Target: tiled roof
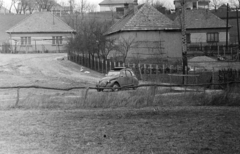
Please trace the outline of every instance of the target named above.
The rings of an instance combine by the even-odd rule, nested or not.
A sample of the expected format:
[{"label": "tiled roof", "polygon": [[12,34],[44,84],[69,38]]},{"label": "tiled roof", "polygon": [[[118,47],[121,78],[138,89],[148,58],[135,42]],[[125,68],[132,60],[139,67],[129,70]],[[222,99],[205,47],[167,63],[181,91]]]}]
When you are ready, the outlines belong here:
[{"label": "tiled roof", "polygon": [[[192,10],[186,10],[186,28],[189,29],[198,29],[215,28],[225,28],[226,26],[226,22],[215,15],[208,10],[203,10],[199,9],[199,10],[194,9]],[[179,15],[174,21],[175,24],[180,24],[180,20]]]},{"label": "tiled roof", "polygon": [[113,5],[116,4],[114,5],[118,4],[122,4],[129,3],[127,4],[133,3],[134,0],[104,0],[98,4],[101,5]]},{"label": "tiled roof", "polygon": [[4,41],[8,40],[9,36],[6,32],[6,30],[7,30],[11,27],[15,25],[27,17],[29,16],[27,15],[23,15],[15,14],[17,15],[11,14],[0,14],[0,42],[4,42]]},{"label": "tiled roof", "polygon": [[144,30],[142,31],[149,30],[166,30],[179,29],[179,26],[173,24],[173,21],[171,20],[163,14],[161,13],[152,6],[146,3],[147,4],[142,5],[138,7],[138,11],[135,15],[133,10],[129,12],[129,13],[116,23],[112,26],[106,34],[107,35],[118,32],[123,31],[139,31]]},{"label": "tiled roof", "polygon": [[6,31],[6,32],[10,33],[28,33],[45,32],[74,32],[76,31],[69,26],[63,21],[59,18],[53,15],[52,13],[48,12],[38,12],[31,15],[27,18],[26,18],[13,27]]}]

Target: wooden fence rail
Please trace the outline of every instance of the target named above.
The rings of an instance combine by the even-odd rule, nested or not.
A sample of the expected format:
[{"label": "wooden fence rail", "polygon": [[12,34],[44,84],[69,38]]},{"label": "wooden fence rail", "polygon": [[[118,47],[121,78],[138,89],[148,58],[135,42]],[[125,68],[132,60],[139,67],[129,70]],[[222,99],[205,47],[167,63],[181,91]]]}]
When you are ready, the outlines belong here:
[{"label": "wooden fence rail", "polygon": [[[88,95],[88,91],[91,89],[99,90],[100,89],[113,89],[109,87],[104,88],[90,87],[79,86],[79,87],[62,88],[48,87],[40,86],[36,86],[32,85],[34,86],[20,86],[4,87],[0,87],[0,89],[17,89],[17,96],[16,100],[15,107],[17,107],[19,103],[20,91],[20,89],[29,89],[33,88],[38,89],[50,90],[67,91],[75,90],[84,89],[86,90],[84,96],[84,102],[85,104]],[[227,85],[227,87],[231,87],[228,85],[235,84],[240,84],[240,82],[225,82],[227,83],[215,84],[211,84],[207,83],[203,84],[189,84],[185,85],[181,84],[145,84],[141,84],[137,86],[125,86],[116,88],[116,89],[120,89],[135,88],[133,89],[144,87],[155,87],[153,88],[160,87],[185,87],[185,93],[186,91],[186,87],[198,87],[204,87],[204,93],[205,91],[205,87],[210,85],[211,86],[223,85]],[[199,92],[201,91],[198,91],[198,88],[197,89],[197,90],[193,92]]]}]

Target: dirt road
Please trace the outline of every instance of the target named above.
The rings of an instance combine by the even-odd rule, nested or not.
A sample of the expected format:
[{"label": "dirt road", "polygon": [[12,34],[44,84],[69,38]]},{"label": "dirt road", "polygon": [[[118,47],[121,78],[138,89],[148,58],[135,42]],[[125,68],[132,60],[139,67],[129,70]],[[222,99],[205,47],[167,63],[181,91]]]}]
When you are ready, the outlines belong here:
[{"label": "dirt road", "polygon": [[[90,70],[90,74],[85,74],[84,72],[80,72],[81,67],[78,65],[71,62],[67,60],[67,54],[18,54],[14,55],[10,54],[0,54],[0,77],[1,81],[0,86],[28,85],[37,85],[56,86],[76,85],[94,84],[101,75],[102,74],[91,71]],[[63,58],[65,60],[57,60]],[[86,68],[84,71],[88,71]]]},{"label": "dirt road", "polygon": [[[67,54],[63,53],[59,54],[0,54],[0,86],[24,86],[31,85],[42,86],[63,88],[77,86],[93,86],[102,75],[98,73],[83,67],[83,71],[81,73],[81,66],[67,60]],[[16,97],[16,90],[0,90],[0,101],[7,100],[14,100]],[[39,93],[39,90],[31,89],[30,91],[33,93]],[[42,89],[42,93],[48,93],[50,92]],[[27,93],[21,94],[21,97],[27,95]],[[86,74],[85,71],[89,71],[91,73]],[[21,90],[21,93],[24,93],[24,90]]]}]

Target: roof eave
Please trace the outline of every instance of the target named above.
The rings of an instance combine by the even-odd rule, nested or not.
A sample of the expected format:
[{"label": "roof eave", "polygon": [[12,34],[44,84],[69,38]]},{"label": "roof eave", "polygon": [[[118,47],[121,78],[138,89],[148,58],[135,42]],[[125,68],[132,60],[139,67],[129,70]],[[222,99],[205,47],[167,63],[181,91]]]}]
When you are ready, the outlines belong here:
[{"label": "roof eave", "polygon": [[6,33],[15,33],[19,34],[32,33],[76,33],[76,31],[48,31],[42,32],[44,31],[39,31],[33,32],[35,31],[31,32],[22,32],[10,31],[6,31]]},{"label": "roof eave", "polygon": [[123,30],[115,31],[104,34],[106,36],[111,35],[117,33],[123,32],[138,31],[177,31],[181,29],[179,28],[163,28],[159,29],[143,29],[139,30],[141,29],[129,30]]}]

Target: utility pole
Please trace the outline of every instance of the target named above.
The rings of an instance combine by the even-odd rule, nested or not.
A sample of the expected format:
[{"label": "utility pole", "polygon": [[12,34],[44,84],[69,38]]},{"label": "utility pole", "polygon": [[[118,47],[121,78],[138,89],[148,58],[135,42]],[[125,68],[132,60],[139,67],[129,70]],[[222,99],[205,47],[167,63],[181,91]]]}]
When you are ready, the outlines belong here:
[{"label": "utility pole", "polygon": [[[182,58],[183,70],[183,74],[186,74],[188,70],[187,71],[188,66],[187,57],[187,49],[186,34],[186,23],[185,19],[186,11],[186,0],[182,0],[181,3],[183,4],[181,4],[182,6],[181,15],[180,19],[181,17],[181,24],[182,40]],[[185,77],[183,77],[183,82],[184,84]]]},{"label": "utility pole", "polygon": [[238,50],[240,50],[240,39],[239,26],[239,19],[238,12],[238,8],[236,6],[236,11],[237,21],[237,25],[238,39]]},{"label": "utility pole", "polygon": [[228,52],[228,28],[229,14],[229,5],[227,2],[227,16],[226,29],[226,52]]}]

